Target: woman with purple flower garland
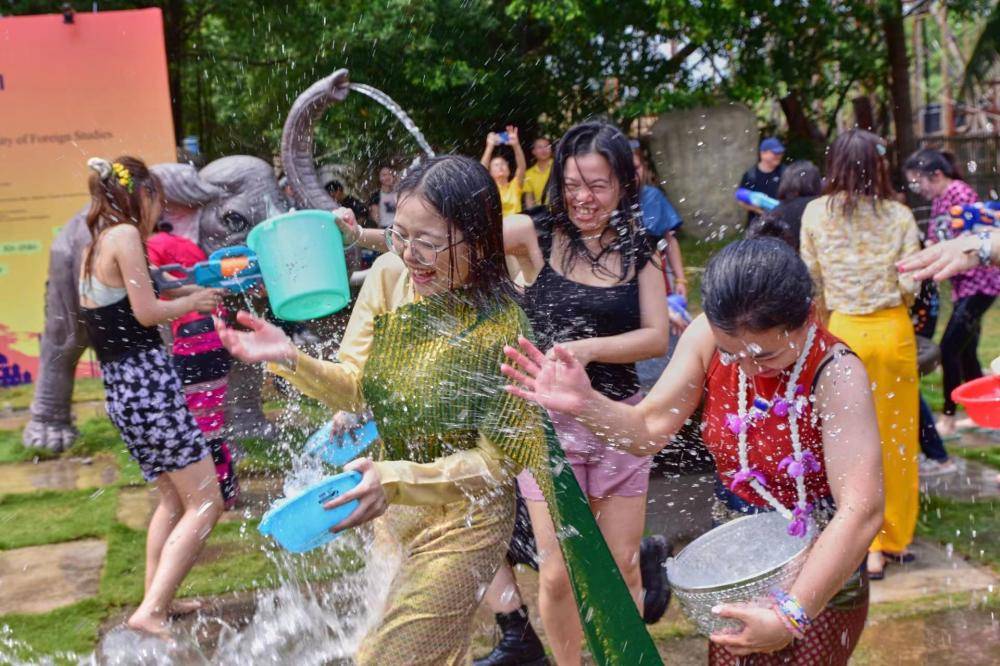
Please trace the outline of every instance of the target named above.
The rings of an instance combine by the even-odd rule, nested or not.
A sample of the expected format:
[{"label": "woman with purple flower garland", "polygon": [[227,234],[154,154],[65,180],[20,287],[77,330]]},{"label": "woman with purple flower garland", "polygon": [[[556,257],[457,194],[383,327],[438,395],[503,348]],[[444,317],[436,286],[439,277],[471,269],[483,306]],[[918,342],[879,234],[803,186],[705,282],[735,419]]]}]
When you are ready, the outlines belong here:
[{"label": "woman with purple flower garland", "polygon": [[587,427],[634,455],[650,455],[663,447],[702,403],[704,441],[715,458],[717,473],[715,520],[720,523],[745,514],[777,510],[789,520],[789,533],[805,537],[811,521],[818,536],[796,581],[786,590],[777,590],[769,604],[724,604],[713,611],[744,623],[742,632],[711,635],[709,664],[846,664],[860,636],[868,611],[868,582],[863,564],[870,542],[881,526],[883,505],[880,440],[870,386],[862,362],[821,324],[812,303],[813,287],[806,266],[790,246],[774,238],[755,238],[730,244],[708,263],[702,283],[704,313],[685,330],[670,364],[649,395],[637,405],[611,401],[592,390],[582,366],[569,351],[558,347],[550,360],[522,338],[520,350],[506,350],[513,363],[502,370],[512,383],[507,390],[550,409],[574,415]]}]

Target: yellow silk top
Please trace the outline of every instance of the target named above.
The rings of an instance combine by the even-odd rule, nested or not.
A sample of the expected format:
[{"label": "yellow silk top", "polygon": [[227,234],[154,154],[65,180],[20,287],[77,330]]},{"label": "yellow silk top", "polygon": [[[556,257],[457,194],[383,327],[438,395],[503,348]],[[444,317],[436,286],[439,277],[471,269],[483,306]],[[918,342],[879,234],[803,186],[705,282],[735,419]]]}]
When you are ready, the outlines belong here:
[{"label": "yellow silk top", "polygon": [[[336,361],[320,360],[299,352],[293,369],[280,364],[267,364],[270,371],[288,380],[302,392],[321,401],[333,411],[361,411],[364,406],[361,383],[365,365],[372,347],[375,317],[417,300],[408,271],[401,259],[393,253],[385,253],[376,260],[360,291],[343,337]],[[389,502],[410,505],[438,505],[464,500],[510,480],[514,470],[510,460],[485,436],[480,435],[476,447],[442,456],[429,463],[418,463],[405,460],[379,461],[376,465]]]}]

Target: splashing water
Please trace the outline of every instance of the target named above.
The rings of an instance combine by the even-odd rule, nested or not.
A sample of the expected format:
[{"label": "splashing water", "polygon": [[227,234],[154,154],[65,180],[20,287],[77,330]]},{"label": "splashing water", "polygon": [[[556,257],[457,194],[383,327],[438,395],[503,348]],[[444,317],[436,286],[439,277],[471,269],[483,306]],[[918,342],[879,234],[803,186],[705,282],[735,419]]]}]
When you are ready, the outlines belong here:
[{"label": "splashing water", "polygon": [[411,134],[425,154],[432,158],[435,154],[418,127],[408,115],[395,101],[382,91],[368,85],[351,82],[349,88],[374,100],[391,112],[404,126]]}]

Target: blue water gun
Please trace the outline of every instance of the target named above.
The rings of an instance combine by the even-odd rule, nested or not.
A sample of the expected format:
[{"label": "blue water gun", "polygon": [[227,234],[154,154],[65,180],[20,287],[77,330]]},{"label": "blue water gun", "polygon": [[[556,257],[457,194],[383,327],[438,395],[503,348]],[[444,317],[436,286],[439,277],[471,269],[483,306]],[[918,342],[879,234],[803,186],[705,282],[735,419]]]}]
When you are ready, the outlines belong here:
[{"label": "blue water gun", "polygon": [[979,202],[952,206],[949,211],[951,218],[951,228],[958,231],[972,231],[976,225],[1000,226],[1000,201]]},{"label": "blue water gun", "polygon": [[739,201],[746,204],[766,211],[770,211],[777,207],[781,202],[761,192],[754,191],[743,188],[738,188],[735,193],[735,198]]},{"label": "blue water gun", "polygon": [[667,298],[669,308],[683,319],[686,323],[690,323],[693,319],[687,309],[687,305],[686,298],[679,294],[670,294]]},{"label": "blue water gun", "polygon": [[[235,293],[242,293],[261,284],[262,278],[256,254],[247,246],[232,246],[219,249],[212,253],[206,261],[198,262],[188,269],[179,264],[170,264],[152,268],[151,274],[157,287],[161,292],[192,284],[209,288],[223,288]],[[175,277],[178,273],[183,277]]]}]

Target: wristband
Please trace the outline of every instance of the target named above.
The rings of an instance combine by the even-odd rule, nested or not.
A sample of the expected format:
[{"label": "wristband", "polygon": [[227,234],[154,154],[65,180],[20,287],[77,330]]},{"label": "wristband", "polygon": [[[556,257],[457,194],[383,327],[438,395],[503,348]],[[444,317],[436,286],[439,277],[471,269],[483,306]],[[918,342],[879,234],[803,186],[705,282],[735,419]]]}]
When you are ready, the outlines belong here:
[{"label": "wristband", "polygon": [[800,640],[804,638],[804,633],[796,627],[780,609],[777,604],[773,604],[772,609],[788,632],[792,635],[794,639],[798,639]]},{"label": "wristband", "polygon": [[990,265],[991,261],[991,233],[988,231],[980,231],[978,234],[981,243],[977,253],[979,261],[979,265],[984,267]]},{"label": "wristband", "polygon": [[811,624],[811,620],[801,605],[795,597],[781,590],[776,590],[770,594],[774,602],[774,608],[793,628],[793,634],[797,634],[797,638],[803,636],[808,628]]}]

